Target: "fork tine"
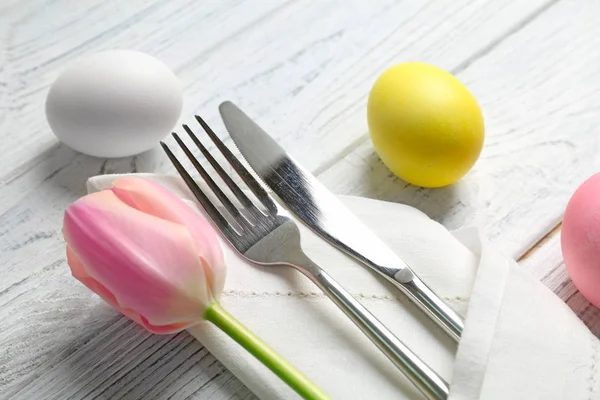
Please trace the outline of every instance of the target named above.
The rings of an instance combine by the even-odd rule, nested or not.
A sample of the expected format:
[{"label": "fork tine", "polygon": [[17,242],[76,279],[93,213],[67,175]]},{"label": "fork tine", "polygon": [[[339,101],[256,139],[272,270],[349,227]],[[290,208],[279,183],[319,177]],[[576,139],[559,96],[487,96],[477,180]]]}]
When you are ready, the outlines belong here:
[{"label": "fork tine", "polygon": [[225,183],[240,202],[252,215],[256,219],[262,216],[261,212],[224,170],[221,166],[200,141],[198,138],[187,125],[183,124],[183,128],[202,153]]},{"label": "fork tine", "polygon": [[233,240],[231,239],[238,235],[229,223],[216,208],[189,174],[169,148],[167,144],[161,141],[160,144],[170,160],[188,187],[203,207],[209,216],[218,227],[229,240]]},{"label": "fork tine", "polygon": [[177,134],[173,132],[172,135],[200,175],[230,214],[234,217],[236,221],[240,224],[242,229],[248,225],[248,221],[243,217],[237,208],[229,199],[225,194],[218,186],[198,161],[186,145]]},{"label": "fork tine", "polygon": [[196,119],[216,146],[225,157],[230,164],[250,189],[271,214],[277,214],[277,209],[276,205],[269,195],[262,186],[250,173],[219,138],[203,119],[199,116],[195,115]]}]

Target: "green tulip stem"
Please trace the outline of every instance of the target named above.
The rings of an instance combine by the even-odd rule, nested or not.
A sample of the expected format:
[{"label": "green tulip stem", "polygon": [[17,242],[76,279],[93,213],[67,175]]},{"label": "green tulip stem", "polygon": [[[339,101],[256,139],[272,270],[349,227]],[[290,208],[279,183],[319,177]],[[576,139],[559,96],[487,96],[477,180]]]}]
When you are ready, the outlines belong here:
[{"label": "green tulip stem", "polygon": [[203,317],[214,324],[254,356],[292,388],[296,392],[305,399],[316,400],[332,399],[295,367],[225,310],[218,302],[214,302],[209,306]]}]

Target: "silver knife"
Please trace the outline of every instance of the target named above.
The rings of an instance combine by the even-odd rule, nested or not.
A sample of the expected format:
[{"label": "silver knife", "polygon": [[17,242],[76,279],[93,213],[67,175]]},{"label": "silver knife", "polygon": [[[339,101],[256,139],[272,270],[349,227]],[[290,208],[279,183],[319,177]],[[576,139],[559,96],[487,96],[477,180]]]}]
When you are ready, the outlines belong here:
[{"label": "silver knife", "polygon": [[291,212],[314,232],[339,249],[383,276],[403,292],[454,339],[459,341],[464,325],[462,318],[427,286],[390,248],[369,229],[309,172],[305,170],[290,156],[263,130],[234,104],[230,102],[224,102],[219,107],[220,113],[226,127],[235,144],[246,160],[262,180],[280,199]]}]

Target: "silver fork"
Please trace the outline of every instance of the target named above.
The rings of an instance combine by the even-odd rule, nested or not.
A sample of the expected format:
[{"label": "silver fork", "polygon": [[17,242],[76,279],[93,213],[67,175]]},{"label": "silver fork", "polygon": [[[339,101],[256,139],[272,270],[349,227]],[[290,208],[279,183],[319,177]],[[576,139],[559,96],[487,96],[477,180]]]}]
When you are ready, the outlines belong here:
[{"label": "silver fork", "polygon": [[248,260],[259,265],[270,266],[285,266],[295,268],[317,285],[409,379],[428,399],[446,399],[449,391],[448,384],[434,371],[420,359],[359,302],[329,275],[305,255],[301,248],[299,229],[288,213],[275,202],[262,186],[249,172],[217,136],[201,117],[195,117],[210,138],[229,163],[264,207],[266,211],[260,210],[213,157],[187,125],[182,125],[185,131],[241,204],[242,210],[238,209],[214,181],[177,134],[172,134],[174,138],[208,186],[231,217],[233,224],[228,221],[202,190],[165,143],[161,142],[162,147],[182,178],[204,209],[213,223],[235,250]]}]

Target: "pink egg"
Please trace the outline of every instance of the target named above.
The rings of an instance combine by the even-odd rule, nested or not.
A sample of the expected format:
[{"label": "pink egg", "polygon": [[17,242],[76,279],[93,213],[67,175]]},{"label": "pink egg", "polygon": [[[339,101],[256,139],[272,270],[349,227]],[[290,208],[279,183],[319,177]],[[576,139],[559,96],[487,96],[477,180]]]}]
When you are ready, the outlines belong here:
[{"label": "pink egg", "polygon": [[561,236],[561,244],[564,261],[572,281],[582,294],[596,307],[600,307],[600,172],[585,181],[574,193],[568,204],[564,215]]}]

